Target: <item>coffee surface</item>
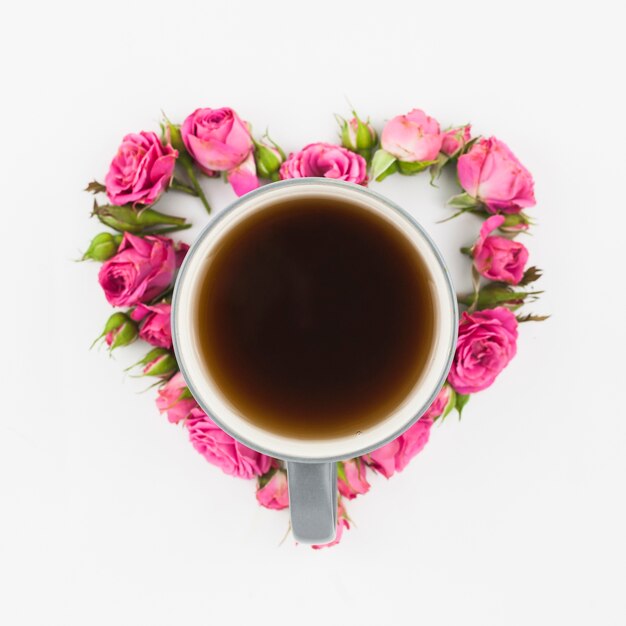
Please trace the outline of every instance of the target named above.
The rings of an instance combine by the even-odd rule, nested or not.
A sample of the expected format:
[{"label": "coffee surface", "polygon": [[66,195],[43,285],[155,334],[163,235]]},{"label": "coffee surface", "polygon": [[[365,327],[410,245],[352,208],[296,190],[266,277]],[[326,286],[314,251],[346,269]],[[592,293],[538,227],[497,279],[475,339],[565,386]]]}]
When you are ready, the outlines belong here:
[{"label": "coffee surface", "polygon": [[410,393],[429,361],[434,331],[434,304],[428,273],[420,256],[405,236],[383,218],[353,203],[314,198],[289,200],[257,212],[233,228],[208,258],[197,305],[199,348],[205,366],[225,398],[241,416],[263,428],[282,435],[304,439],[332,438],[364,431],[393,412]]}]

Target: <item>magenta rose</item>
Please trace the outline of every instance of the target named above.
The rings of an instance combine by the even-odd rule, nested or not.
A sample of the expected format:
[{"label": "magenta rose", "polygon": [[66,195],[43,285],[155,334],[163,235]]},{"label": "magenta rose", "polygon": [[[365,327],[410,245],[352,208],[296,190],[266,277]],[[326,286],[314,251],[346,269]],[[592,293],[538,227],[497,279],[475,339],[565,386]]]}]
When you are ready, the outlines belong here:
[{"label": "magenta rose", "polygon": [[288,179],[310,177],[323,177],[346,181],[358,184],[367,184],[367,164],[363,157],[338,145],[321,142],[308,145],[298,152],[291,153],[280,169],[280,179]]},{"label": "magenta rose", "polygon": [[189,432],[190,440],[195,449],[211,463],[219,467],[227,474],[243,478],[251,478],[267,473],[272,463],[272,458],[255,451],[240,443],[218,427],[200,408],[193,408],[185,424]]},{"label": "magenta rose", "polygon": [[337,545],[341,541],[344,529],[348,530],[350,529],[350,525],[346,510],[341,499],[340,499],[338,504],[337,515],[337,520],[336,535],[334,540],[325,544],[319,544],[310,546],[314,549],[319,549],[331,547]]},{"label": "magenta rose", "polygon": [[162,413],[166,412],[169,422],[177,424],[190,416],[192,409],[197,408],[197,404],[191,395],[188,390],[182,374],[178,372],[166,383],[158,389],[158,396],[156,403],[158,410]]},{"label": "magenta rose", "polygon": [[132,306],[152,299],[161,293],[171,284],[176,270],[182,260],[182,256],[188,247],[184,246],[176,250],[171,239],[154,235],[139,237],[126,232],[124,235],[117,254],[103,264],[99,272],[99,281],[104,291],[107,301],[114,306]]},{"label": "magenta rose", "polygon": [[125,136],[111,164],[105,179],[105,184],[108,197],[114,205],[123,205],[128,203],[148,205],[154,203],[167,188],[172,178],[178,152],[169,145],[163,145],[155,132],[142,132],[135,134],[129,134]]},{"label": "magenta rose", "polygon": [[464,126],[447,130],[442,135],[443,139],[441,148],[441,152],[450,157],[456,156],[465,146],[469,141],[471,137],[471,125],[468,124]]},{"label": "magenta rose", "polygon": [[413,457],[421,451],[428,441],[433,419],[429,417],[422,417],[399,437],[387,444],[362,457],[371,468],[389,478],[397,471],[402,471]]},{"label": "magenta rose", "polygon": [[452,391],[449,385],[445,384],[442,388],[433,402],[424,414],[421,419],[430,418],[434,420],[442,415],[445,411],[450,401]]},{"label": "magenta rose", "polygon": [[464,312],[461,319],[455,356],[448,378],[449,382],[458,393],[469,394],[483,390],[490,386],[499,374],[516,354],[517,329],[518,323],[514,314],[504,306],[471,313]]},{"label": "magenta rose", "polygon": [[346,461],[338,464],[338,489],[341,494],[349,499],[353,499],[358,495],[367,493],[370,487],[366,477],[366,466],[359,458]]},{"label": "magenta rose", "polygon": [[381,137],[381,145],[384,150],[403,162],[427,162],[436,160],[441,148],[443,139],[438,122],[417,108],[407,114],[392,118],[384,127]]},{"label": "magenta rose", "polygon": [[267,508],[277,510],[283,509],[289,507],[288,482],[286,472],[280,469],[278,469],[265,484],[257,489],[256,496],[258,503]]},{"label": "magenta rose", "polygon": [[474,264],[479,273],[490,280],[501,281],[511,284],[517,285],[523,277],[529,254],[525,246],[521,243],[502,237],[488,235],[503,224],[506,219],[501,215],[494,215],[486,220],[482,225],[478,239],[473,249]]},{"label": "magenta rose", "polygon": [[167,348],[172,348],[171,323],[171,305],[166,303],[161,303],[152,306],[140,304],[135,308],[131,314],[131,318],[136,321],[143,321],[139,333],[139,337],[152,345]]},{"label": "magenta rose", "polygon": [[516,213],[527,207],[535,206],[534,185],[532,176],[511,151],[502,141],[493,137],[488,139],[482,139],[476,142],[467,153],[459,157],[457,171],[460,184],[468,195],[485,205],[490,212]]}]

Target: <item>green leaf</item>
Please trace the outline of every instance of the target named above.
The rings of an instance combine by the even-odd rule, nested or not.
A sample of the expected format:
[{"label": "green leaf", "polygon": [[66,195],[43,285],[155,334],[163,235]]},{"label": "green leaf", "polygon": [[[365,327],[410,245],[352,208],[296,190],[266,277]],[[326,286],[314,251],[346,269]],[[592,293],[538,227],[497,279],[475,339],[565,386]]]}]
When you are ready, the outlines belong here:
[{"label": "green leaf", "polygon": [[106,186],[97,181],[93,179],[86,187],[84,191],[86,191],[93,194],[102,193],[106,192]]},{"label": "green leaf", "polygon": [[378,149],[373,157],[370,172],[370,178],[374,180],[381,181],[387,176],[398,169],[396,156],[395,157],[383,149]]},{"label": "green leaf", "polygon": [[548,315],[540,315],[529,314],[517,317],[518,322],[521,323],[532,321],[538,322],[547,320],[552,316]]},{"label": "green leaf", "polygon": [[455,407],[459,416],[459,420],[462,416],[463,409],[468,402],[470,398],[470,394],[464,394],[456,393],[456,400]]},{"label": "green leaf", "polygon": [[430,181],[431,186],[436,186],[435,181],[440,177],[444,167],[450,160],[450,157],[442,152],[439,155],[437,159],[430,167],[431,180]]},{"label": "green leaf", "polygon": [[450,386],[450,397],[448,403],[445,408],[441,416],[442,421],[455,409],[457,401],[457,394],[454,389]]},{"label": "green leaf", "polygon": [[434,161],[412,162],[408,162],[398,161],[399,172],[404,175],[413,175],[423,171],[437,162],[435,159]]},{"label": "green leaf", "polygon": [[451,198],[447,201],[448,206],[465,210],[474,209],[480,205],[479,201],[471,196],[465,192],[464,192]]},{"label": "green leaf", "polygon": [[527,268],[524,274],[522,280],[517,285],[523,286],[527,285],[541,278],[542,274],[542,270],[534,266]]}]

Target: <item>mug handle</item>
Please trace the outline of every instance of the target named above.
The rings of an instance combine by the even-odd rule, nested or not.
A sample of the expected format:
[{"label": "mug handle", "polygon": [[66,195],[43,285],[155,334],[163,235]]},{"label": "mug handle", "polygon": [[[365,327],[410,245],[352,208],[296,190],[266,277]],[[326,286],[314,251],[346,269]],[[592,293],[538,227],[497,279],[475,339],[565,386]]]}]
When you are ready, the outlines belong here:
[{"label": "mug handle", "polygon": [[337,489],[337,462],[315,463],[305,463],[288,461],[287,466],[289,499],[292,531],[296,541],[307,544],[323,544],[333,541],[336,535],[338,494]]}]

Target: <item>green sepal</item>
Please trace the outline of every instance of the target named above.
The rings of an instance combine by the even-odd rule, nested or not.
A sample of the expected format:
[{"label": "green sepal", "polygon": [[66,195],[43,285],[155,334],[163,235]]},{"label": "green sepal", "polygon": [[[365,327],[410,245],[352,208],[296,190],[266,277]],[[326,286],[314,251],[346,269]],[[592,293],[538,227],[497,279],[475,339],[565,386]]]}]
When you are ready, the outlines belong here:
[{"label": "green sepal", "polygon": [[379,149],[374,154],[372,161],[370,172],[370,178],[374,180],[381,181],[389,175],[397,171],[398,171],[398,163],[396,157],[383,149]]}]

